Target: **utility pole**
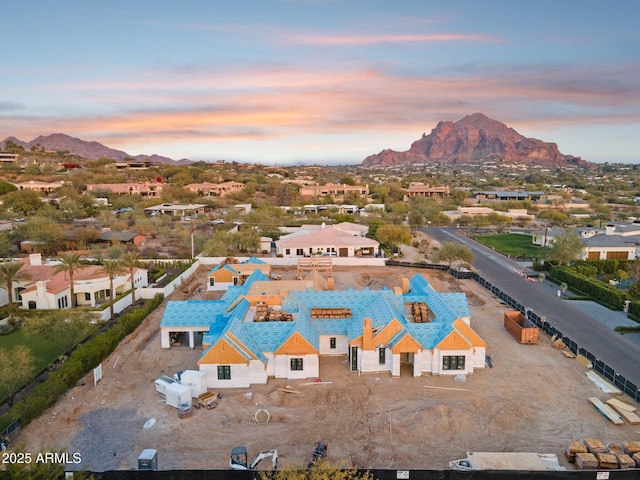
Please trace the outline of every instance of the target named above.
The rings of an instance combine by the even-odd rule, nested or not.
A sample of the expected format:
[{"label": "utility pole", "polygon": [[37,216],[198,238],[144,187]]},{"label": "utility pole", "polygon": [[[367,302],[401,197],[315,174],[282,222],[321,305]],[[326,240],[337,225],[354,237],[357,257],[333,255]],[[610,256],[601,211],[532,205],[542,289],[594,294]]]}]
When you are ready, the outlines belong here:
[{"label": "utility pole", "polygon": [[193,260],[195,256],[194,253],[194,232],[193,219],[190,219],[190,225],[191,245],[191,259]]}]

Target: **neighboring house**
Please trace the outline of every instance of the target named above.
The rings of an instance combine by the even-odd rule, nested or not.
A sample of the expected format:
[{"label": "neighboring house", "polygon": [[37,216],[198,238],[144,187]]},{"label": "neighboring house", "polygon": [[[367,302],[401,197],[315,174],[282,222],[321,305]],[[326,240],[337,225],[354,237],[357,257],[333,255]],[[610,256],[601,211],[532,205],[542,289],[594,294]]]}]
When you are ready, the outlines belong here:
[{"label": "neighboring house", "polygon": [[329,183],[322,186],[312,185],[302,186],[300,189],[300,196],[304,199],[309,199],[323,197],[329,195],[337,202],[342,202],[348,194],[353,194],[361,198],[365,198],[369,193],[368,186],[354,186],[343,184],[337,184]]},{"label": "neighboring house", "polygon": [[[29,258],[19,260],[25,265],[21,270],[31,275],[29,280],[14,283],[14,301],[21,303],[21,308],[36,309],[63,309],[71,307],[70,287],[68,275],[64,272],[55,273],[55,268],[58,262],[43,262],[41,254],[30,254]],[[110,297],[109,287],[110,283],[108,276],[100,272],[102,266],[90,266],[77,270],[74,274],[74,292],[78,306],[96,307],[109,301]],[[128,272],[113,278],[114,290],[116,294],[122,293],[130,289],[130,275]],[[134,284],[136,288],[147,286],[147,269],[137,268],[134,271]]]},{"label": "neighboring house", "polygon": [[[591,259],[615,259],[632,260],[640,257],[640,224],[623,223],[621,224],[608,224],[604,230],[591,227],[575,228],[576,233],[580,236],[583,247],[581,256],[582,260]],[[560,234],[564,233],[565,229],[558,226],[534,233],[532,243],[541,246],[551,246]]]},{"label": "neighboring house", "polygon": [[610,224],[606,226],[604,233],[598,233],[590,236],[582,240],[583,246],[582,259],[615,259],[632,260],[640,257],[640,224],[628,224]]},{"label": "neighboring house", "polygon": [[207,290],[227,290],[229,286],[242,285],[249,276],[258,270],[268,276],[271,274],[271,265],[253,257],[241,263],[224,263],[213,268],[207,275],[206,281],[207,285]]},{"label": "neighboring house", "polygon": [[437,197],[445,197],[450,195],[450,186],[430,186],[429,184],[425,184],[421,182],[411,182],[408,189],[406,191],[408,197],[414,197],[421,196],[430,198]]},{"label": "neighboring house", "polygon": [[473,191],[471,197],[481,202],[484,201],[523,201],[527,200],[536,203],[546,200],[546,195],[544,191]]},{"label": "neighboring house", "polygon": [[207,196],[224,196],[240,190],[245,187],[243,183],[231,181],[216,184],[208,182],[188,184],[184,186],[184,188],[197,194],[202,197]]},{"label": "neighboring house", "polygon": [[43,193],[46,195],[63,186],[65,183],[64,181],[52,182],[44,182],[31,180],[26,182],[14,183],[12,184],[20,190],[30,190]]},{"label": "neighboring house", "polygon": [[158,197],[164,188],[164,184],[159,182],[139,182],[135,183],[103,184],[93,184],[87,185],[87,192],[109,192],[122,195],[132,195],[137,194],[146,197]]},{"label": "neighboring house", "polygon": [[[295,290],[278,284],[289,282],[270,281],[261,271],[255,271],[242,286],[230,287],[221,300],[169,301],[160,325],[162,348],[170,348],[172,335],[189,333],[190,347],[194,347],[194,338],[201,336],[203,352],[198,361],[199,370],[206,372],[205,383],[207,388],[247,388],[254,384],[265,384],[270,377],[290,380],[321,377],[320,357],[324,355],[347,356],[346,368],[357,373],[387,373],[393,376],[409,375],[419,377],[425,374],[449,375],[468,374],[485,365],[486,343],[470,328],[470,312],[464,293],[438,293],[419,273],[393,290],[383,289],[378,291],[349,289],[344,291]],[[408,312],[425,312],[420,316]],[[412,309],[416,304],[422,306],[417,310]]]},{"label": "neighboring house", "polygon": [[379,252],[379,242],[365,237],[368,227],[348,222],[344,222],[333,226],[319,225],[305,225],[295,232],[284,236],[275,242],[277,254],[287,258],[312,256],[325,254],[340,257],[369,256],[377,256]]},{"label": "neighboring house", "polygon": [[163,204],[145,208],[145,212],[148,214],[153,215],[161,214],[166,215],[182,217],[197,215],[204,213],[206,206],[205,204],[172,204],[166,203]]},{"label": "neighboring house", "polygon": [[526,209],[510,209],[506,212],[498,211],[488,207],[466,207],[458,206],[456,210],[452,211],[444,211],[443,213],[452,221],[458,220],[460,217],[465,216],[473,217],[484,216],[494,213],[507,217],[514,221],[522,220],[528,222],[533,222],[536,216],[528,214]]},{"label": "neighboring house", "polygon": [[125,244],[134,245],[138,247],[143,246],[147,240],[147,236],[144,234],[138,233],[131,231],[117,231],[107,230],[102,232],[98,241],[109,245],[120,244]]}]

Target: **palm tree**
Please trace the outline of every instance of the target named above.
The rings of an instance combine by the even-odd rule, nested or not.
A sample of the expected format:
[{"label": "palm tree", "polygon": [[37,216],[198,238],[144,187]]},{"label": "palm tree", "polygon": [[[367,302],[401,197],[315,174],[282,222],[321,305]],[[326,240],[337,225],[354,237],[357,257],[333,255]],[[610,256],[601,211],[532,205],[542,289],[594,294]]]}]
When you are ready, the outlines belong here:
[{"label": "palm tree", "polygon": [[102,260],[102,266],[99,270],[100,273],[103,273],[109,276],[110,307],[110,319],[113,320],[114,318],[114,309],[113,305],[114,301],[114,297],[113,280],[117,275],[125,273],[125,268],[120,260]]},{"label": "palm tree", "polygon": [[56,265],[55,270],[56,273],[60,272],[64,272],[68,274],[70,286],[71,306],[74,309],[77,305],[77,301],[74,290],[74,275],[75,271],[87,267],[88,265],[82,263],[82,258],[80,254],[74,253],[66,253],[59,256],[60,264]]},{"label": "palm tree", "polygon": [[10,316],[13,317],[13,283],[31,279],[31,275],[27,272],[21,271],[24,265],[22,262],[7,261],[0,263],[0,288],[7,290],[9,304]]},{"label": "palm tree", "polygon": [[130,279],[132,300],[132,306],[135,306],[136,301],[135,296],[134,274],[135,268],[140,266],[140,256],[138,252],[133,251],[129,251],[124,254],[120,259],[121,263],[124,268],[128,269],[130,275]]}]

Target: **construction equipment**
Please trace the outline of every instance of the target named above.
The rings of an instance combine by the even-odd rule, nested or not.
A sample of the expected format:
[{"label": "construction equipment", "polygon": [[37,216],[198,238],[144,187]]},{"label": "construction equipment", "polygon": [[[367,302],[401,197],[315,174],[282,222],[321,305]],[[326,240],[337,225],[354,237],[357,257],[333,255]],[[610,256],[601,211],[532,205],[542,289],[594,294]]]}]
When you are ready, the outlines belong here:
[{"label": "construction equipment", "polygon": [[316,442],[314,451],[312,455],[312,459],[309,464],[307,468],[311,468],[315,466],[320,460],[325,458],[327,454],[328,449],[328,445],[322,442]]},{"label": "construction equipment", "polygon": [[239,446],[232,449],[229,465],[231,470],[254,470],[262,459],[269,457],[272,457],[272,469],[277,470],[277,462],[278,454],[276,449],[260,452],[250,465],[248,462],[247,449],[243,446]]}]

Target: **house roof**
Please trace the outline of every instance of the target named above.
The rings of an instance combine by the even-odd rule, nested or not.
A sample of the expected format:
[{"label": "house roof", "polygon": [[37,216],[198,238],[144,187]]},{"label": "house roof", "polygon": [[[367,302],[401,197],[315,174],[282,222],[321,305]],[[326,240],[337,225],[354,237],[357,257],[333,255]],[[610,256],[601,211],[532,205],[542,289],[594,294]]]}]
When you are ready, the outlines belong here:
[{"label": "house roof", "polygon": [[[292,335],[299,333],[314,349],[319,350],[321,335],[346,335],[350,342],[362,336],[364,319],[369,317],[375,333],[396,320],[401,328],[392,338],[393,344],[410,339],[424,349],[433,349],[455,331],[471,345],[480,346],[485,344],[466,323],[458,319],[471,316],[464,293],[440,293],[434,290],[419,273],[409,281],[410,291],[402,296],[386,288],[375,291],[369,289],[355,290],[351,288],[340,291],[316,291],[312,290],[292,291],[284,296],[281,306],[282,311],[292,314],[293,320],[288,322],[255,322],[246,318],[250,308],[250,302],[244,297],[259,288],[257,282],[272,282],[261,271],[255,271],[242,286],[230,287],[221,300],[206,301],[194,300],[183,302],[169,302],[160,327],[181,327],[198,326],[208,330],[203,340],[208,347],[201,358],[222,339],[236,346],[245,358],[252,356],[259,358],[266,363],[265,353],[276,352]],[[423,300],[435,317],[431,323],[414,323],[407,318],[406,304]],[[312,308],[348,308],[351,312],[350,317],[331,319],[311,319]]]},{"label": "house roof", "polygon": [[276,243],[281,248],[291,248],[289,249],[316,247],[329,246],[337,248],[342,247],[375,247],[379,246],[379,242],[368,238],[354,235],[335,227],[327,227],[318,231],[308,231],[302,230],[280,238]]}]

